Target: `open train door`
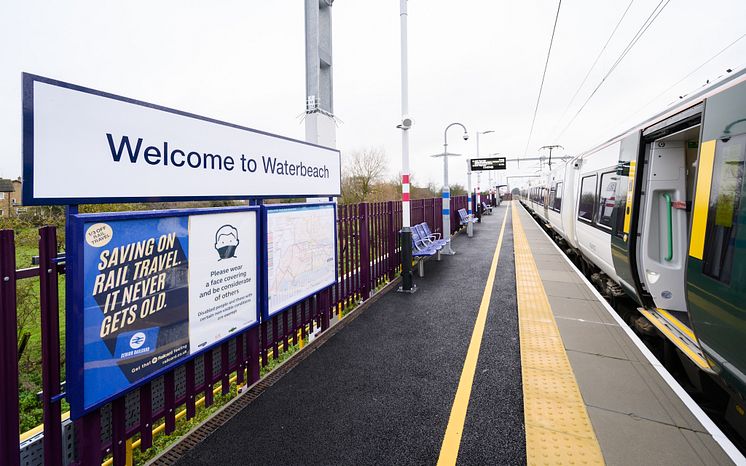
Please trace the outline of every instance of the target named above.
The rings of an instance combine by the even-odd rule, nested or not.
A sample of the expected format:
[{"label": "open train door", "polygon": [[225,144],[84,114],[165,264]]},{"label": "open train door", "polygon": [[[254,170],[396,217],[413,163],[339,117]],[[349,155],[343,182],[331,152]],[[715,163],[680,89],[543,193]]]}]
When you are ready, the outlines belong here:
[{"label": "open train door", "polygon": [[636,234],[638,203],[635,199],[640,191],[637,175],[639,151],[641,136],[641,132],[637,131],[628,135],[621,140],[619,159],[615,176],[616,180],[616,187],[612,226],[611,242],[612,258],[615,270],[626,293],[642,305],[641,288],[637,274],[636,256],[637,238]]},{"label": "open train door", "polygon": [[746,158],[746,83],[740,83],[706,100],[702,134],[702,142],[698,160],[696,186],[692,216],[692,232],[688,251],[686,301],[696,335],[708,361],[727,382],[742,393],[746,392],[746,289],[746,192],[744,170]]},{"label": "open train door", "polygon": [[641,199],[642,213],[639,226],[638,255],[639,276],[656,308],[675,314],[679,320],[688,324],[688,315],[685,291],[682,285],[686,280],[686,260],[690,234],[689,221],[691,200],[703,106],[700,104],[659,123],[643,132],[645,169],[642,173],[643,185]]},{"label": "open train door", "polygon": [[689,245],[692,233],[690,222],[704,105],[700,103],[645,129],[642,134],[640,161],[637,165],[639,196],[635,199],[639,205],[636,229],[636,262],[638,283],[641,289],[641,306],[638,310],[684,354],[701,370],[711,372],[710,367],[700,346],[692,327],[685,288]]}]

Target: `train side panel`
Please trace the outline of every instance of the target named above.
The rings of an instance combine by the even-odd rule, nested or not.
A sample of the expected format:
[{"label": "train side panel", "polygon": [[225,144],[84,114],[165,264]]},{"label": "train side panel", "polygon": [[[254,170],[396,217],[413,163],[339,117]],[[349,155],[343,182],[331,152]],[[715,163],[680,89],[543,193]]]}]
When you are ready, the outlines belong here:
[{"label": "train side panel", "polygon": [[613,207],[615,203],[616,181],[616,170],[620,149],[620,142],[616,142],[597,151],[583,156],[580,160],[578,179],[575,183],[576,203],[577,207],[575,220],[576,234],[578,246],[583,255],[596,265],[615,282],[620,282],[614,267],[611,249],[611,231]]}]

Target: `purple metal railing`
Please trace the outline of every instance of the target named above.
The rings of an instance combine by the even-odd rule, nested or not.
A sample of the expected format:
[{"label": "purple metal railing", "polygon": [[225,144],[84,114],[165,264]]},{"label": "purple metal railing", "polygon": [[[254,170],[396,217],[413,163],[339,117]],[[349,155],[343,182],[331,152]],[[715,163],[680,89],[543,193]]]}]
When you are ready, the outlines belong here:
[{"label": "purple metal railing", "polygon": [[[183,406],[187,420],[196,415],[196,400],[202,393],[206,407],[213,403],[213,388],[220,381],[223,395],[228,393],[230,377],[235,374],[237,383],[251,385],[260,379],[260,367],[269,364],[270,352],[273,359],[280,356],[280,345],[285,349],[298,343],[298,332],[304,340],[315,329],[326,330],[335,310],[368,298],[378,287],[395,278],[400,269],[401,255],[398,232],[401,228],[402,206],[400,201],[338,205],[337,221],[339,276],[337,284],[225,342],[202,356],[203,376],[198,384],[196,366],[199,358],[165,374],[161,382],[154,380],[136,389],[139,418],[134,421],[127,419],[127,395],[119,398],[110,404],[110,433],[103,438],[102,421],[106,407],[92,412],[75,422],[78,465],[100,465],[106,456],[112,455],[114,466],[124,465],[126,460],[126,440],[139,435],[141,451],[152,447],[154,425],[164,421],[166,434],[176,430],[176,410]],[[61,401],[64,397],[60,387],[61,377],[59,315],[59,276],[64,273],[64,260],[57,251],[56,227],[44,227],[39,230],[39,267],[16,270],[14,234],[13,230],[0,230],[0,320],[3,324],[0,328],[0,465],[16,466],[20,464],[19,443],[18,366],[16,324],[16,285],[18,280],[40,277],[40,303],[44,441],[44,465],[62,465]],[[441,198],[411,200],[411,216],[413,224],[427,222],[433,231],[442,232]],[[177,394],[176,371],[183,371],[185,382],[183,392]],[[466,206],[466,196],[456,196],[451,199],[455,210]],[[456,216],[452,216],[451,232],[455,232],[460,226]],[[163,398],[162,407],[154,408],[155,397]]]}]

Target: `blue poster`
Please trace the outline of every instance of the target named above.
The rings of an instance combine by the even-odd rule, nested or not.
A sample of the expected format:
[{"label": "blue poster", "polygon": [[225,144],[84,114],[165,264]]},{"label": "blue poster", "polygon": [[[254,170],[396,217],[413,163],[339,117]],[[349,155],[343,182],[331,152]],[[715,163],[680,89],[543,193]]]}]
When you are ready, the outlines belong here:
[{"label": "blue poster", "polygon": [[258,207],[182,211],[171,215],[165,213],[85,214],[73,216],[73,235],[68,239],[69,263],[68,297],[71,301],[67,319],[67,385],[72,417],[77,418],[218,344],[259,322],[258,253]]},{"label": "blue poster", "polygon": [[84,410],[92,407],[190,354],[189,333],[189,250],[188,217],[166,217],[84,224],[83,266],[83,388]]}]

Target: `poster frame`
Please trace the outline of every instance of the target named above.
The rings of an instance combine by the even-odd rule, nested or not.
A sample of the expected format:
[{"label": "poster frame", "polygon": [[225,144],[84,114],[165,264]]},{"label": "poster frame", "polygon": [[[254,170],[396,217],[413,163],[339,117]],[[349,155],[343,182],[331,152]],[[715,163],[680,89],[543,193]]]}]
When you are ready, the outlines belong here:
[{"label": "poster frame", "polygon": [[[262,268],[263,248],[260,243],[264,238],[263,218],[259,206],[239,206],[233,207],[175,209],[169,210],[114,212],[67,215],[68,226],[65,263],[67,271],[65,325],[66,335],[65,339],[66,377],[66,397],[70,405],[71,419],[75,420],[90,412],[94,411],[135,389],[214,349],[227,341],[243,335],[249,330],[261,324],[265,298],[262,282]],[[84,309],[83,302],[85,290],[84,281],[84,227],[86,223],[161,218],[230,213],[254,211],[256,222],[256,310],[257,314],[255,323],[172,363],[93,404],[86,406],[84,396]]]},{"label": "poster frame", "polygon": [[[315,202],[313,203],[263,204],[261,210],[262,220],[261,222],[264,230],[262,240],[262,283],[263,295],[262,320],[266,321],[305,300],[321,291],[337,284],[339,280],[339,264],[337,222],[337,202]],[[320,206],[332,206],[334,217],[334,240],[335,272],[334,281],[314,290],[301,298],[275,311],[270,315],[269,310],[268,271],[268,211],[275,210],[306,208],[317,208]]]}]

